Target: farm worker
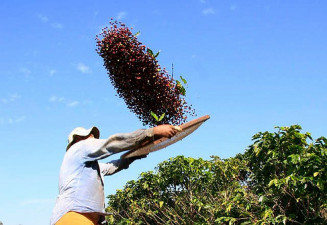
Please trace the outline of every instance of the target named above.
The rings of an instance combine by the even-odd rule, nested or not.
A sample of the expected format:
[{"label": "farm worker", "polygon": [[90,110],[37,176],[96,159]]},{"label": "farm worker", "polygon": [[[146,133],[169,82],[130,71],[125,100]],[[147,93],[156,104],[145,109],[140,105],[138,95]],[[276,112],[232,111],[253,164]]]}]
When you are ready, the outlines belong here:
[{"label": "farm worker", "polygon": [[106,215],[105,211],[104,184],[104,176],[116,173],[123,169],[127,169],[134,160],[146,157],[146,156],[127,158],[122,158],[105,163],[99,163],[97,161],[126,150],[134,149],[156,138],[165,137],[171,138],[177,131],[175,127],[171,125],[160,125],[152,128],[137,130],[131,133],[122,133],[113,135],[106,139],[99,139],[100,135],[99,129],[95,127],[88,129],[80,127],[75,128],[68,136],[68,143],[63,161],[61,166],[59,180],[59,194],[57,198],[50,223],[52,225],[92,225],[105,224],[104,217]]}]

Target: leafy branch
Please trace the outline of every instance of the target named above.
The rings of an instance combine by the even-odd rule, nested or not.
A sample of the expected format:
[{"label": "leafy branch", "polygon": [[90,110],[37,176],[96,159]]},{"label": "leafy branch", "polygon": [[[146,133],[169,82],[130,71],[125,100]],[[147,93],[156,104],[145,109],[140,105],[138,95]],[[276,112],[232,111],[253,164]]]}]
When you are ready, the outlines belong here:
[{"label": "leafy branch", "polygon": [[157,58],[159,54],[161,51],[160,49],[155,55],[154,53],[151,49],[147,48],[147,53],[155,58]]},{"label": "leafy branch", "polygon": [[177,80],[176,81],[176,85],[179,90],[184,97],[186,94],[186,89],[183,85],[183,84],[186,85],[187,85],[187,83],[186,79],[181,76],[180,77],[181,81]]}]

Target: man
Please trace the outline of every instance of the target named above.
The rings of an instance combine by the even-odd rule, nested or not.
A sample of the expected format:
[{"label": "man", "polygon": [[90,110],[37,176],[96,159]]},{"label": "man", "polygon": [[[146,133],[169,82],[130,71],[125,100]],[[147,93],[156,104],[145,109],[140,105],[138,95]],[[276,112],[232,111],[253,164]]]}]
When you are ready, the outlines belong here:
[{"label": "man", "polygon": [[107,139],[99,139],[100,135],[98,128],[94,127],[87,129],[80,127],[76,128],[69,134],[66,152],[61,166],[59,180],[59,192],[50,223],[52,225],[95,225],[100,224],[106,214],[104,210],[105,205],[103,176],[107,175],[111,175],[123,169],[127,169],[134,160],[146,157],[147,156],[114,160],[108,163],[98,163],[98,160],[103,159],[116,153],[136,148],[143,145],[148,142],[161,137],[171,137],[176,134],[178,128],[171,125],[160,125],[153,128],[137,130],[131,133],[124,133],[112,135]]}]

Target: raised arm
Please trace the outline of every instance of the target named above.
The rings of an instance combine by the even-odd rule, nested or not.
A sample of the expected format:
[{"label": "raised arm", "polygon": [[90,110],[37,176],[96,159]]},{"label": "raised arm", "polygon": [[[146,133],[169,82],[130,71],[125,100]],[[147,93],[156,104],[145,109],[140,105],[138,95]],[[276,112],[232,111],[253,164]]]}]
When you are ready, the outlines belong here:
[{"label": "raised arm", "polygon": [[171,137],[176,134],[177,131],[175,127],[171,125],[159,125],[159,126],[152,128],[144,130],[138,130],[131,133],[124,133],[112,135],[112,136],[108,138],[103,147],[108,151],[115,153],[136,148],[138,147],[148,140],[154,140],[155,138],[166,137],[170,138]]},{"label": "raised arm", "polygon": [[96,160],[101,159],[107,157],[112,154],[120,152],[127,150],[135,149],[143,144],[148,141],[154,140],[156,138],[165,137],[169,138],[176,134],[177,131],[175,127],[171,125],[160,125],[153,128],[136,130],[136,131],[129,133],[121,133],[110,136],[107,140],[100,139],[96,139],[92,140],[95,146],[102,146],[100,147],[91,148],[87,155],[89,157]]},{"label": "raised arm", "polygon": [[119,152],[136,148],[146,141],[154,138],[154,128],[144,130],[144,129],[137,130],[133,132],[129,133],[121,133],[115,134],[109,137],[102,147],[106,150],[113,153],[117,153]]}]

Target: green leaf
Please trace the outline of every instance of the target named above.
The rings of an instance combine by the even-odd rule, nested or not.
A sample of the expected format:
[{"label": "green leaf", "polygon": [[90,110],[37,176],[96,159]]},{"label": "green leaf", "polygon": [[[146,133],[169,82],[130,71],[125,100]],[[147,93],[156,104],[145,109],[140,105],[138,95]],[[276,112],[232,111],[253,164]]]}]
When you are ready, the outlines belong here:
[{"label": "green leaf", "polygon": [[182,86],[181,85],[180,90],[182,95],[185,96],[186,94],[186,89]]},{"label": "green leaf", "polygon": [[152,56],[154,56],[154,54],[152,50],[148,48],[147,49],[147,53],[151,55]]},{"label": "green leaf", "polygon": [[226,211],[228,214],[231,210],[232,206],[232,204],[229,204],[227,208],[226,207]]},{"label": "green leaf", "polygon": [[136,37],[139,35],[140,35],[140,31],[139,31],[133,36]]},{"label": "green leaf", "polygon": [[257,148],[259,147],[255,144],[254,146],[253,144],[255,155],[258,156],[262,149],[261,148]]},{"label": "green leaf", "polygon": [[181,75],[180,77],[184,84],[187,84],[186,78],[185,80]]},{"label": "green leaf", "polygon": [[151,116],[157,121],[159,121],[158,117],[155,113],[151,111]]},{"label": "green leaf", "polygon": [[231,218],[229,222],[229,225],[233,225],[236,221],[236,219],[235,218]]},{"label": "green leaf", "polygon": [[272,186],[274,183],[275,187],[278,182],[277,179],[274,179],[270,181],[268,185],[268,187]]},{"label": "green leaf", "polygon": [[271,209],[267,209],[266,211],[265,209],[264,215],[264,219],[265,219],[272,214],[272,210]]},{"label": "green leaf", "polygon": [[156,59],[158,56],[161,51],[160,49],[154,56]]},{"label": "green leaf", "polygon": [[159,121],[160,121],[164,118],[165,114],[166,113],[163,113],[158,120]]},{"label": "green leaf", "polygon": [[317,177],[319,174],[319,172],[316,172],[312,175],[315,177]]},{"label": "green leaf", "polygon": [[179,90],[184,97],[186,94],[186,90],[183,85],[182,85],[180,81],[176,80],[176,85]]},{"label": "green leaf", "polygon": [[324,184],[322,183],[324,183],[322,179],[319,179],[317,182],[317,186],[320,190],[324,190]]},{"label": "green leaf", "polygon": [[164,202],[162,201],[159,202],[159,207],[161,208],[162,207]]}]

